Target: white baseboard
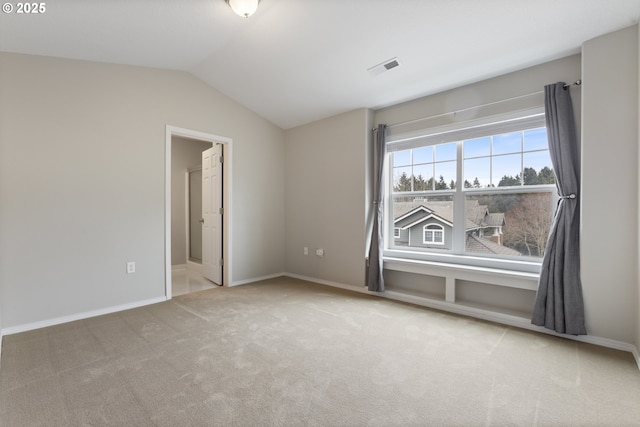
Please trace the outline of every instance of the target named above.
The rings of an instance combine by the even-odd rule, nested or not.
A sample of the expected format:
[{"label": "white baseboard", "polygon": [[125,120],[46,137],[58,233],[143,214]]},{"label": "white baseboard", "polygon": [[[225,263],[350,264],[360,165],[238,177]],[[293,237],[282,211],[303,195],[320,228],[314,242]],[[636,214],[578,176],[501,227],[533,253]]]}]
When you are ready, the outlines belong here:
[{"label": "white baseboard", "polygon": [[166,297],[162,296],[145,300],[104,308],[56,318],[40,321],[4,328],[0,331],[0,335],[4,336],[28,331],[65,323],[117,312],[139,307],[166,301]]},{"label": "white baseboard", "polygon": [[291,273],[284,273],[285,276],[320,284],[353,291],[408,303],[489,321],[538,332],[572,340],[619,350],[631,352],[640,370],[640,355],[637,348],[632,344],[590,335],[583,335],[577,336],[560,334],[540,326],[532,325],[529,319],[512,315],[481,309],[433,299],[415,296],[399,292],[389,291],[382,293],[368,291],[364,286],[361,287],[339,283]]},{"label": "white baseboard", "polygon": [[293,273],[283,273],[282,275],[293,278],[301,280],[334,287],[349,290],[356,292],[381,296],[377,293],[368,291],[365,286],[359,287],[351,285],[344,284],[337,282],[325,280]]},{"label": "white baseboard", "polygon": [[187,264],[177,264],[171,266],[171,271],[179,271],[184,270],[187,268]]},{"label": "white baseboard", "polygon": [[227,286],[229,287],[238,286],[252,283],[260,281],[272,279],[284,276],[287,275],[284,273],[277,273],[275,274],[267,275],[254,278],[235,281],[234,281]]}]

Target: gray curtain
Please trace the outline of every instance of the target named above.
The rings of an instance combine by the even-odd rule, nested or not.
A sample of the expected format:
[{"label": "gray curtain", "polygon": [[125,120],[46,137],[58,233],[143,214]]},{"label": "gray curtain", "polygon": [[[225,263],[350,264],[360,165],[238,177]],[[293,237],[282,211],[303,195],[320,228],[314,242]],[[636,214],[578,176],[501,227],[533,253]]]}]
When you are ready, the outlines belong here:
[{"label": "gray curtain", "polygon": [[383,244],[383,215],[384,211],[383,202],[383,171],[386,148],[386,142],[385,137],[386,125],[381,123],[374,132],[374,169],[373,173],[374,177],[373,212],[373,224],[370,239],[370,244],[367,261],[366,278],[366,285],[369,291],[380,292],[384,292],[385,288],[383,274],[383,260],[382,256]]},{"label": "gray curtain", "polygon": [[550,154],[556,177],[556,184],[560,198],[558,204],[545,251],[531,323],[562,333],[575,335],[586,334],[582,289],[580,275],[580,244],[579,240],[580,220],[580,163],[578,145],[569,87],[562,82],[545,86],[545,111]]}]

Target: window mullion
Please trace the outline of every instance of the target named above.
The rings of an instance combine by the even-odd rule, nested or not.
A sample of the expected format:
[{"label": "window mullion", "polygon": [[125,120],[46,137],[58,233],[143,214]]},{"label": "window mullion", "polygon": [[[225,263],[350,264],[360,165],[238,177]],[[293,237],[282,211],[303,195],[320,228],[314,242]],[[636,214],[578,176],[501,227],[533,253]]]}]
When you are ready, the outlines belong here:
[{"label": "window mullion", "polygon": [[[389,236],[394,232],[393,209],[394,200],[393,198],[394,188],[393,175],[394,175],[393,171],[394,153],[386,152],[386,160],[384,163],[384,173],[383,182],[387,183],[385,190],[383,192],[383,206],[385,209],[385,213],[383,216],[384,235]],[[392,239],[383,239],[384,243],[384,249],[387,250],[392,246]]]},{"label": "window mullion", "polygon": [[521,186],[524,186],[525,182],[524,181],[524,131],[520,131],[520,149],[521,147],[520,153],[520,157],[521,165],[520,163],[521,177]]},{"label": "window mullion", "polygon": [[410,152],[410,161],[411,173],[410,178],[411,192],[415,191],[415,181],[414,164],[414,160],[413,149],[411,149]]},{"label": "window mullion", "polygon": [[494,182],[493,174],[494,158],[494,135],[490,136],[490,140],[489,151],[490,149],[489,158],[489,186],[490,186],[495,183]]},{"label": "window mullion", "polygon": [[456,143],[456,156],[457,160],[456,165],[456,187],[453,200],[454,200],[454,223],[452,239],[453,239],[453,252],[461,255],[464,251],[465,245],[465,223],[465,205],[463,189],[463,142],[461,141]]}]

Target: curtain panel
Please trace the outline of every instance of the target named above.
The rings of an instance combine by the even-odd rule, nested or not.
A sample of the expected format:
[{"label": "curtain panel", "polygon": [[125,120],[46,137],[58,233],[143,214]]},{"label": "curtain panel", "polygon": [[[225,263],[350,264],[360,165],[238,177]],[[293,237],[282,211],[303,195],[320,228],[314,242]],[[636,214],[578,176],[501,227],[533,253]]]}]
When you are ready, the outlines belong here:
[{"label": "curtain panel", "polygon": [[580,159],[569,86],[561,82],[545,86],[545,113],[550,154],[556,177],[556,186],[560,196],[543,258],[541,271],[531,323],[542,326],[560,333],[576,335],[586,334],[584,310],[580,272]]},{"label": "curtain panel", "polygon": [[373,196],[373,212],[372,227],[366,269],[366,285],[369,291],[380,292],[384,292],[385,288],[383,274],[383,260],[382,256],[383,246],[383,231],[384,225],[383,216],[384,212],[383,199],[383,188],[384,162],[386,154],[386,124],[381,124],[374,131],[374,166],[373,173],[374,177]]}]

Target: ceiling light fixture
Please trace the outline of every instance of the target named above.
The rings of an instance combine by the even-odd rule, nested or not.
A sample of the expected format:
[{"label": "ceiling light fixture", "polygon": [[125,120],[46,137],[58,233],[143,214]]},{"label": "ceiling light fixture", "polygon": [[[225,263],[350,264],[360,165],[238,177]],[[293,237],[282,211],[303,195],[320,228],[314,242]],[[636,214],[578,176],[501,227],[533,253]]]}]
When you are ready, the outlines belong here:
[{"label": "ceiling light fixture", "polygon": [[254,14],[257,9],[260,0],[225,0],[226,2],[236,14],[242,17],[247,18],[253,14]]}]

